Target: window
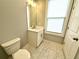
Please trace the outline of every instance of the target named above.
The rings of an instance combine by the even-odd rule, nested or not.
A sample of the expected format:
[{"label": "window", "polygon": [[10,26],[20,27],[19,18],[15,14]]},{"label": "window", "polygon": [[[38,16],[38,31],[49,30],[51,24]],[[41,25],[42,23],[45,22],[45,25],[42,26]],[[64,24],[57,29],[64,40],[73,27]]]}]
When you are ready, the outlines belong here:
[{"label": "window", "polygon": [[46,30],[47,32],[51,32],[62,33],[63,31],[63,27],[65,18],[67,13],[67,10],[69,3],[68,4],[69,0],[49,0],[48,3],[48,10],[47,21],[47,25]]},{"label": "window", "polygon": [[52,19],[48,19],[47,31],[54,32],[56,32],[61,33],[62,31],[63,24],[64,20],[64,18],[50,18]]}]

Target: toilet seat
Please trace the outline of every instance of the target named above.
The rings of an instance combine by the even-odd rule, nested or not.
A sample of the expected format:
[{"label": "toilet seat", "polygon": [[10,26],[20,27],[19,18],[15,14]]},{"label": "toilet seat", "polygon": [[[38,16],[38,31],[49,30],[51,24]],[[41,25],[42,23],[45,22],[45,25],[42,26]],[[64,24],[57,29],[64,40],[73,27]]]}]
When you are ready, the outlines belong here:
[{"label": "toilet seat", "polygon": [[13,59],[30,59],[30,53],[25,49],[21,49],[16,52],[17,53],[12,54]]}]

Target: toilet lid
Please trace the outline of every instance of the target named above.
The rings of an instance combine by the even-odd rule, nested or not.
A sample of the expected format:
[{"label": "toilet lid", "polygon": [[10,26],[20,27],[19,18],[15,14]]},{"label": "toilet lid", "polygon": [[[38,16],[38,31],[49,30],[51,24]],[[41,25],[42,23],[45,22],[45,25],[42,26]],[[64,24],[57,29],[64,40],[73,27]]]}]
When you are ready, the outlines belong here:
[{"label": "toilet lid", "polygon": [[25,49],[20,49],[20,50],[13,54],[12,53],[13,59],[30,59],[30,53]]}]

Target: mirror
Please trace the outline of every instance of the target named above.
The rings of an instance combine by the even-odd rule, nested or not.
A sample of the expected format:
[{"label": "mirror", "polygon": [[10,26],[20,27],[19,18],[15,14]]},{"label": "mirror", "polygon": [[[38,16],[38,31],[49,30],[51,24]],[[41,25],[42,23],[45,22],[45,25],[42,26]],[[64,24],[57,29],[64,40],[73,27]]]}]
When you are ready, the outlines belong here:
[{"label": "mirror", "polygon": [[[36,26],[43,26],[44,27],[45,26],[45,12],[47,11],[45,9],[46,9],[46,5],[45,5],[46,3],[45,0],[36,0],[35,2],[28,3],[28,5],[27,5],[28,8],[27,8],[28,10],[27,11],[30,14],[27,14],[27,17],[29,17],[28,21],[29,27],[28,27],[29,28],[29,27],[35,28]],[[29,16],[28,16],[29,15]]]}]

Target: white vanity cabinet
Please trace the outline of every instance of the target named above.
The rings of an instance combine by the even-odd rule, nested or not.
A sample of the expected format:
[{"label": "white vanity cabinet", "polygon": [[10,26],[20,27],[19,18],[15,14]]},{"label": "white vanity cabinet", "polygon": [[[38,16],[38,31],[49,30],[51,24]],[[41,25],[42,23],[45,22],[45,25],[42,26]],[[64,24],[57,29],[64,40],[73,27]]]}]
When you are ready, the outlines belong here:
[{"label": "white vanity cabinet", "polygon": [[28,31],[28,40],[29,44],[35,47],[38,47],[41,43],[43,40],[43,28],[41,27],[33,29],[29,28]]}]

